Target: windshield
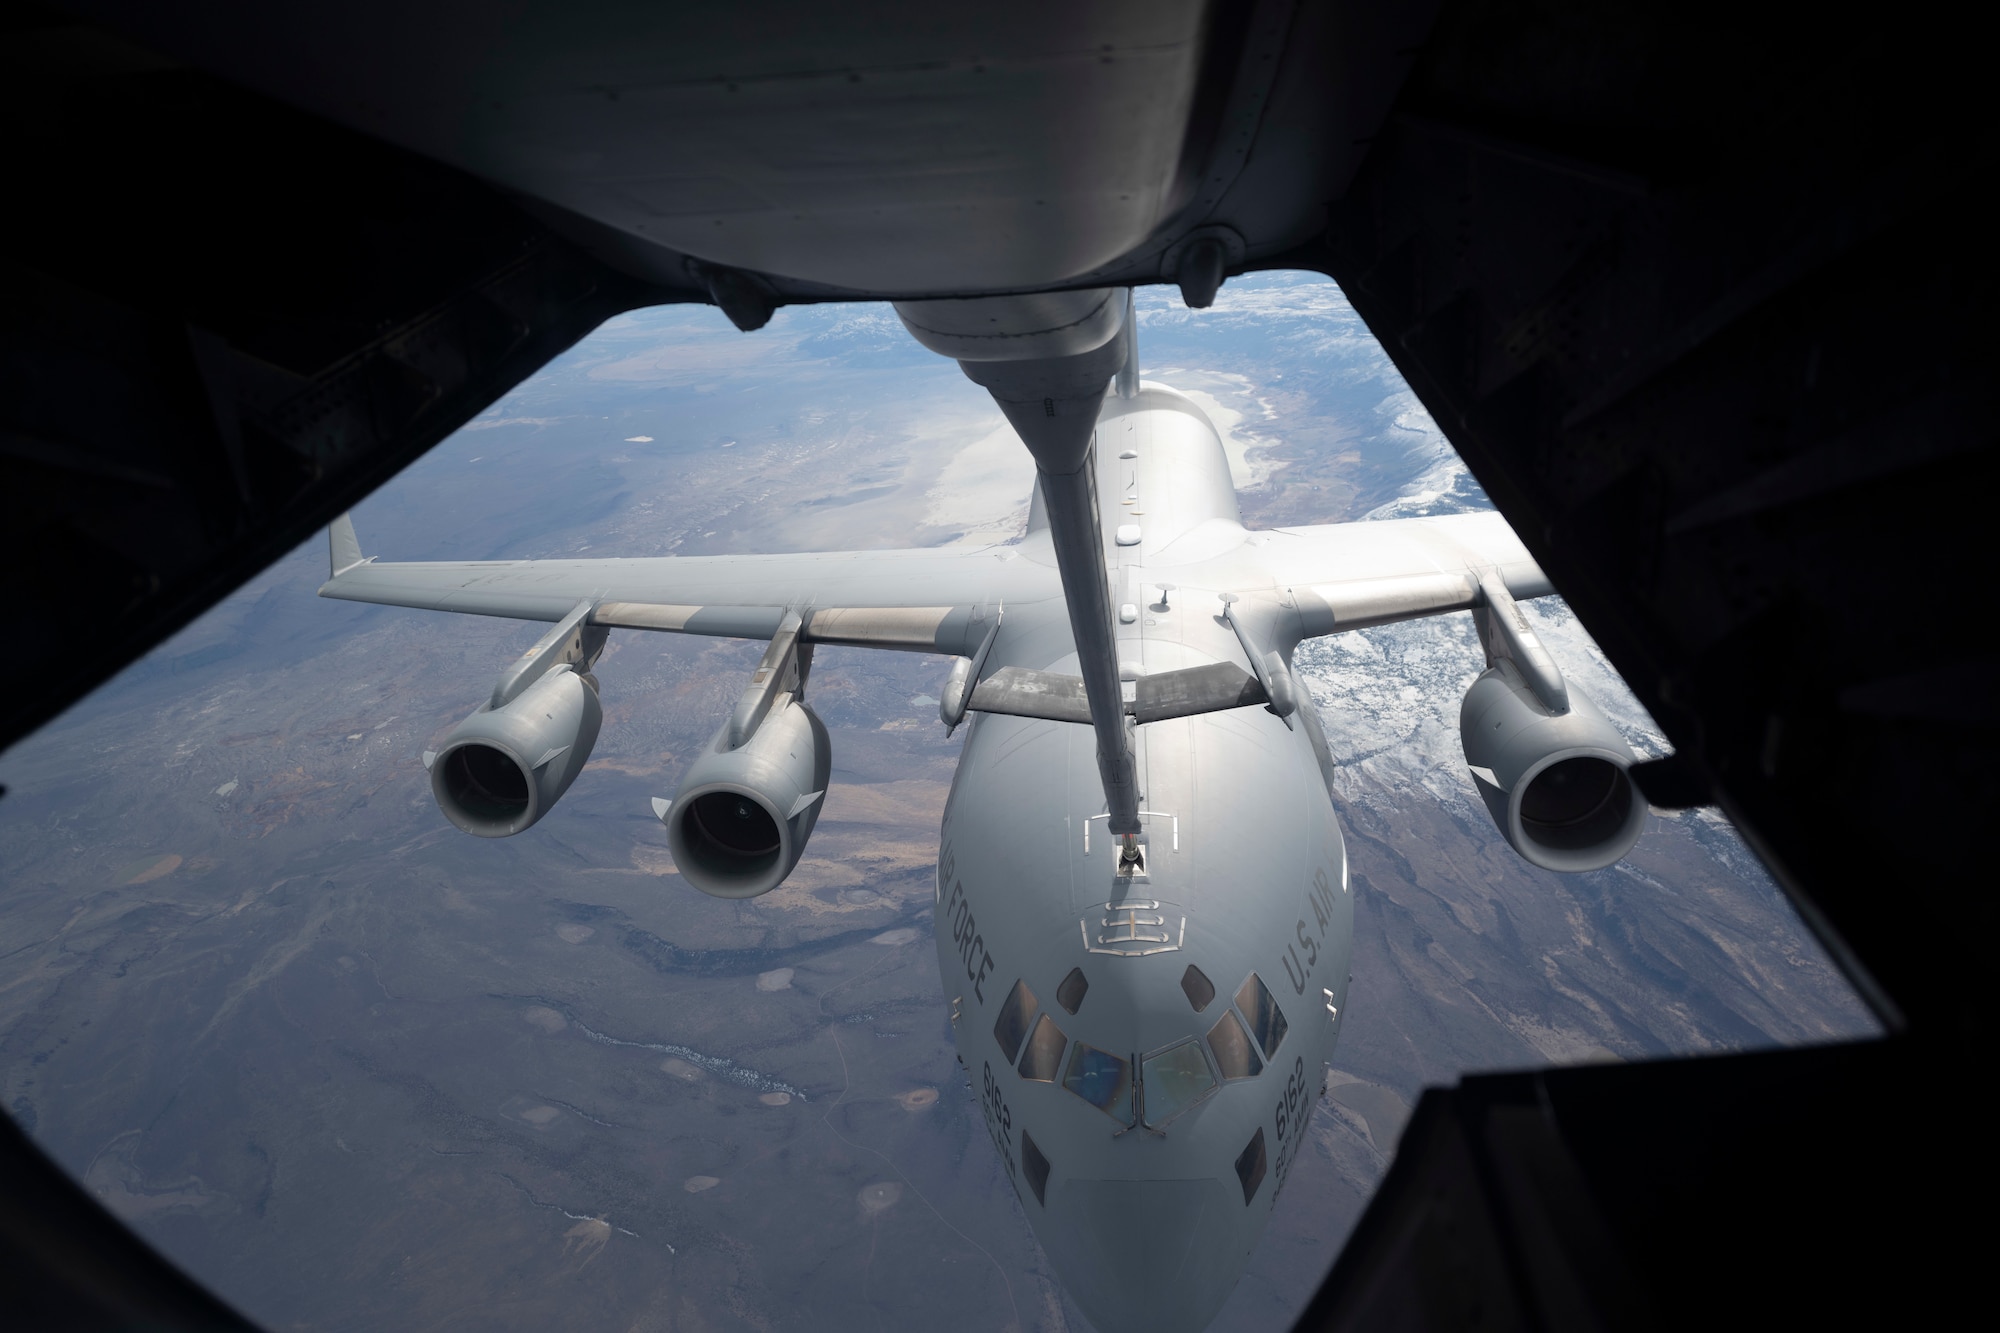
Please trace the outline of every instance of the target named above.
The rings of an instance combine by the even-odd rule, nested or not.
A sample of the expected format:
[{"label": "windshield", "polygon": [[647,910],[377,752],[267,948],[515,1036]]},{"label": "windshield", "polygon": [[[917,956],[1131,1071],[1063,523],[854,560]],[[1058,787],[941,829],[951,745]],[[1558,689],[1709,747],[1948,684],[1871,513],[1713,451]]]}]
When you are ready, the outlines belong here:
[{"label": "windshield", "polygon": [[1072,1046],[1072,1053],[1063,1083],[1064,1087],[1122,1124],[1132,1123],[1131,1104],[1131,1064],[1124,1058],[1079,1041]]},{"label": "windshield", "polygon": [[1238,990],[1235,999],[1238,1008],[1266,1058],[1272,1058],[1285,1036],[1288,1027],[1285,1018],[1268,989],[1256,974],[1252,973]]},{"label": "windshield", "polygon": [[1191,1039],[1147,1058],[1142,1063],[1145,1122],[1150,1127],[1162,1127],[1216,1089],[1217,1081],[1204,1056],[1199,1042]]}]

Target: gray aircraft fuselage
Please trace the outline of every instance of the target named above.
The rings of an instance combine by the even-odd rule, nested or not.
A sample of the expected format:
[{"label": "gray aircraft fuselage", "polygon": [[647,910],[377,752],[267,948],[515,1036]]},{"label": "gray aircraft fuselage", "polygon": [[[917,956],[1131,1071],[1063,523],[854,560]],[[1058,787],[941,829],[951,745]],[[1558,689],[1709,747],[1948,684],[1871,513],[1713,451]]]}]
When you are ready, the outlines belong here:
[{"label": "gray aircraft fuselage", "polygon": [[[528,829],[562,796],[587,760],[603,720],[593,666],[613,628],[764,640],[768,648],[728,719],[683,771],[673,797],[652,799],[683,880],[703,892],[737,900],[772,891],[795,867],[823,807],[833,762],[826,730],[803,700],[815,643],[952,655],[939,713],[948,726],[972,718],[942,824],[936,896],[936,943],[959,1056],[1025,1211],[1063,1285],[1103,1333],[1202,1329],[1227,1299],[1300,1152],[1347,1001],[1353,914],[1325,734],[1288,658],[1303,638],[1469,610],[1487,661],[1460,710],[1469,780],[1513,848],[1550,871],[1596,870],[1626,854],[1644,825],[1646,806],[1626,775],[1633,753],[1599,709],[1565,681],[1515,600],[1549,595],[1547,578],[1497,514],[1473,514],[1249,531],[1241,523],[1227,455],[1213,424],[1185,394],[1138,380],[1127,298],[1121,335],[1109,290],[1078,320],[1040,298],[1019,308],[931,302],[898,315],[988,389],[1036,460],[1035,505],[1023,540],[999,546],[646,558],[386,563],[364,554],[350,518],[330,526],[328,597],[549,624],[424,761],[443,814],[468,834],[504,838]],[[1037,356],[982,362],[1001,316]]]},{"label": "gray aircraft fuselage", "polygon": [[[974,713],[942,823],[937,889],[936,947],[960,1059],[1035,1233],[1069,1294],[1103,1332],[1205,1328],[1231,1292],[1299,1152],[1345,1009],[1353,931],[1345,850],[1329,799],[1330,759],[1310,698],[1301,692],[1296,727],[1257,707],[1138,725],[1133,743],[1146,845],[1142,874],[1120,875],[1089,726],[987,713]],[[1232,586],[1231,555],[1261,538],[1242,528],[1227,458],[1214,426],[1187,397],[1150,383],[1134,398],[1106,397],[1094,454],[1122,677],[1243,659],[1218,594]],[[1078,666],[1064,605],[1059,600],[1006,611],[992,652],[995,663],[1073,674]]]}]

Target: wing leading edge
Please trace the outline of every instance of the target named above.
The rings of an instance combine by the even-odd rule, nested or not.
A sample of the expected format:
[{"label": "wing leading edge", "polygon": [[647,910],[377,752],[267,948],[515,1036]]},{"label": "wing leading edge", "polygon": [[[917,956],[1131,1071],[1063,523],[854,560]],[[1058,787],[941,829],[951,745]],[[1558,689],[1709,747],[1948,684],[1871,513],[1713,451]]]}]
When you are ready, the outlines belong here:
[{"label": "wing leading edge", "polygon": [[1060,582],[1041,537],[1010,547],[915,549],[746,555],[460,562],[382,562],[362,555],[351,523],[345,515],[330,528],[330,577],[318,591],[322,597],[410,608],[545,622],[559,622],[583,601],[592,604],[587,623],[601,626],[750,639],[770,639],[790,610],[802,615],[806,641],[965,655],[975,650],[995,608],[1061,597]]},{"label": "wing leading edge", "polygon": [[[1046,532],[1032,532],[1020,546],[671,557],[388,563],[363,555],[350,520],[344,515],[330,529],[330,579],[318,590],[322,597],[455,613],[556,623],[587,601],[590,625],[748,639],[770,639],[790,611],[800,614],[806,641],[971,656],[989,628],[992,610],[1062,598]],[[1516,600],[1548,595],[1555,590],[1500,514],[1481,513],[1268,530],[1253,535],[1254,571],[1232,560],[1234,574],[1295,598],[1298,637],[1312,637],[1482,606],[1482,580],[1496,581]],[[978,691],[990,710],[1069,719],[1074,709],[1022,681]],[[1233,680],[1203,683],[1197,695],[1249,699]],[[1170,717],[1208,709],[1177,696],[1157,705]]]},{"label": "wing leading edge", "polygon": [[1296,593],[1306,638],[1473,608],[1482,604],[1481,577],[1495,576],[1515,600],[1552,595],[1552,584],[1500,514],[1491,512],[1439,517],[1360,522],[1274,530],[1260,551],[1276,585]]}]

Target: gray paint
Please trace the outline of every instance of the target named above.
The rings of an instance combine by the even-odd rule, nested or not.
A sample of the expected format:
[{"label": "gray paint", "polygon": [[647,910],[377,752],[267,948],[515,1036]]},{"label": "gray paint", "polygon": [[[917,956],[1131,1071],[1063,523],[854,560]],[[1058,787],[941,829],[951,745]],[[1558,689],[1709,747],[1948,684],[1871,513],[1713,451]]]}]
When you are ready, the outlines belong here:
[{"label": "gray paint", "polygon": [[[1574,872],[1603,868],[1622,858],[1638,840],[1649,807],[1625,773],[1636,756],[1594,702],[1573,686],[1566,691],[1567,711],[1553,713],[1513,660],[1502,658],[1479,677],[1469,689],[1461,708],[1461,736],[1467,762],[1479,793],[1507,841],[1529,862],[1553,871]],[[1618,770],[1608,805],[1555,838],[1539,832],[1524,819],[1524,803],[1536,781],[1557,764],[1578,759],[1602,761]]]},{"label": "gray paint", "polygon": [[[601,728],[602,712],[595,678],[559,663],[500,708],[485,705],[452,730],[427,764],[434,795],[449,819],[463,831],[482,837],[505,837],[520,833],[540,820],[569,787],[586,762]],[[521,773],[525,799],[518,809],[498,810],[467,801],[455,783],[460,771],[453,762],[462,751],[495,751]]]},{"label": "gray paint", "polygon": [[1481,574],[1479,584],[1482,606],[1475,611],[1475,620],[1490,663],[1503,658],[1512,662],[1546,711],[1558,715],[1569,711],[1570,703],[1566,684],[1551,655],[1546,651],[1507,590],[1490,570]]},{"label": "gray paint", "polygon": [[898,306],[899,316],[916,332],[913,316],[952,326],[950,335],[926,329],[917,335],[926,346],[958,357],[964,374],[987,389],[1034,458],[1040,496],[1058,566],[1090,723],[1095,730],[1097,762],[1112,832],[1129,838],[1139,832],[1131,746],[1123,711],[1104,548],[1095,448],[1107,380],[1135,359],[1136,328],[1127,321],[1129,293],[1106,288],[1047,296],[1010,296]]},{"label": "gray paint", "polygon": [[[1346,1006],[1354,916],[1345,851],[1329,797],[1332,759],[1311,698],[1293,682],[1289,659],[1300,638],[1382,623],[1548,593],[1547,581],[1497,514],[1254,531],[1242,527],[1220,439],[1198,407],[1170,387],[1143,382],[1131,396],[1101,398],[1088,479],[1105,503],[1096,539],[1110,596],[1144,612],[1111,628],[1118,674],[1138,702],[1143,681],[1162,697],[1238,695],[1239,707],[1146,721],[1132,729],[1143,878],[1120,874],[1091,726],[974,710],[941,828],[935,941],[961,1060],[1023,1208],[1068,1291],[1101,1330],[1192,1330],[1204,1326],[1229,1293],[1286,1180]],[[1081,680],[1075,641],[1040,506],[1016,547],[794,555],[427,565],[360,564],[328,581],[324,596],[554,620],[589,597],[603,621],[697,634],[734,622],[746,637],[770,637],[787,607],[800,610],[810,639],[811,607],[919,611],[901,630],[861,641],[930,650],[955,636],[965,663],[960,692],[1003,686]],[[1156,1131],[1123,1126],[1061,1084],[1024,1077],[995,1040],[995,1021],[1018,980],[1068,1039],[1131,1059],[1209,1034],[1253,972],[1274,995],[1288,1030],[1254,1076],[1223,1083]],[[742,749],[720,737],[691,769],[683,793],[705,782],[735,783],[787,817],[787,870],[820,802],[792,808],[824,780],[825,734],[803,708],[781,696]],[[1615,760],[1595,709],[1572,688],[1570,712],[1552,718],[1506,659],[1481,679],[1480,700],[1499,690],[1509,779],[1525,784],[1581,739]],[[1297,700],[1292,726],[1246,696],[1262,668]],[[1234,1163],[1260,1133],[1266,1170],[1247,1201]],[[1076,1014],[1055,1003],[1059,985],[1077,967],[1090,983]],[[1196,1013],[1180,981],[1194,964],[1217,993]],[[1039,1193],[1023,1172],[1025,1133],[1049,1168]],[[751,753],[770,736],[767,770],[748,777]],[[1111,535],[1123,523],[1139,523],[1140,540],[1121,547]],[[1063,705],[1083,721],[1089,710],[1080,696]]]},{"label": "gray paint", "polygon": [[[193,21],[168,6],[93,0],[83,8],[153,47],[325,118],[455,167],[518,194],[539,217],[630,271],[687,286],[690,266],[744,270],[786,283],[918,295],[1054,286],[1145,247],[1172,218],[1215,205],[1208,183],[1233,184],[1247,156],[1234,141],[1215,145],[1219,162],[1184,161],[1210,8],[1197,0],[1119,0],[935,7],[915,16],[898,0],[853,0],[852,4],[638,5],[611,0],[535,0],[499,7],[410,0],[393,5],[294,0],[281,24],[256,0],[216,0]],[[1248,64],[1237,98],[1256,102],[1274,77],[1282,48]],[[1284,164],[1312,199],[1327,197],[1312,157]]]},{"label": "gray paint", "polygon": [[[691,763],[671,803],[658,813],[666,827],[670,851],[683,878],[701,891],[723,899],[761,896],[783,882],[797,863],[818,819],[831,768],[831,747],[824,724],[795,694],[779,693],[769,714],[741,746],[731,746],[728,723]],[[697,800],[714,792],[740,796],[762,807],[774,825],[779,840],[772,856],[752,863],[702,853],[689,820]]]},{"label": "gray paint", "polygon": [[555,666],[564,663],[575,664],[586,671],[600,653],[607,637],[607,630],[586,623],[591,610],[591,603],[585,599],[500,674],[488,703],[492,709],[501,709]]}]

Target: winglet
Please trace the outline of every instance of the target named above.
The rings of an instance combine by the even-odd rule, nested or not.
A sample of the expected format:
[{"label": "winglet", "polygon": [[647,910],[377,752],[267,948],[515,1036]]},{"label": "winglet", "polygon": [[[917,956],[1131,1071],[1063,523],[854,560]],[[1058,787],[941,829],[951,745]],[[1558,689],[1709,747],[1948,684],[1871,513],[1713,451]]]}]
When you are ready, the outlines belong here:
[{"label": "winglet", "polygon": [[349,514],[343,513],[329,526],[330,558],[330,577],[336,578],[366,561],[360,549],[355,529]]}]

